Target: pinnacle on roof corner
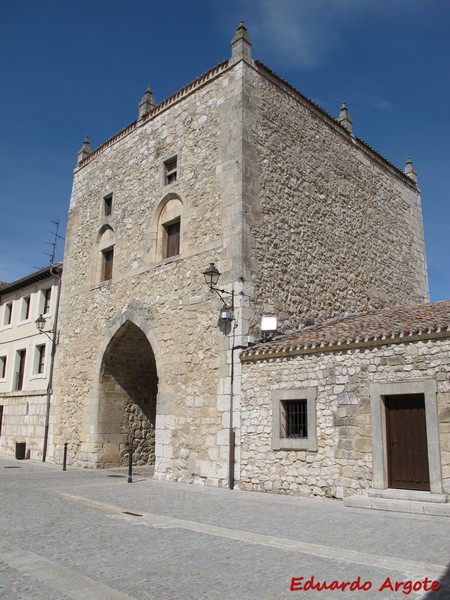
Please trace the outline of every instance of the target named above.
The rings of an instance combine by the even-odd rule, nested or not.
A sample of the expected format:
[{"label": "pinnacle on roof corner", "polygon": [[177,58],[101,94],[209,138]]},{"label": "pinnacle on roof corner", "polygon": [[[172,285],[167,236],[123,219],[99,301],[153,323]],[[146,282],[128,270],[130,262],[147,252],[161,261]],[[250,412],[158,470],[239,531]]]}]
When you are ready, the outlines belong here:
[{"label": "pinnacle on roof corner", "polygon": [[252,44],[243,20],[241,20],[239,25],[236,30],[235,36],[233,38],[231,42],[232,46],[232,61],[237,62],[242,59],[248,62],[252,61],[251,60],[251,46]]},{"label": "pinnacle on roof corner", "polygon": [[418,179],[416,171],[412,162],[410,158],[408,156],[405,167],[404,172],[412,181],[417,184],[418,183]]},{"label": "pinnacle on roof corner", "polygon": [[152,91],[150,85],[148,85],[146,91],[139,104],[139,118],[142,118],[148,114],[156,105],[155,99]]},{"label": "pinnacle on roof corner", "polygon": [[77,158],[77,163],[78,165],[81,161],[92,153],[92,151],[89,140],[88,136],[86,134],[83,144],[78,153]]},{"label": "pinnacle on roof corner", "polygon": [[348,112],[347,106],[346,106],[345,102],[343,102],[341,107],[339,116],[338,121],[348,132],[352,134],[353,133],[352,128],[352,120]]}]

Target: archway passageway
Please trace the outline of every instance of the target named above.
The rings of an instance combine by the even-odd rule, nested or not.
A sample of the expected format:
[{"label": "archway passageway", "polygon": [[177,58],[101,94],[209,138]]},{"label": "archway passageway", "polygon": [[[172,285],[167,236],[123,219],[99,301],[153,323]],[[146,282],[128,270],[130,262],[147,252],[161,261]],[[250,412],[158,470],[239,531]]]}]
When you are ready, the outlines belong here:
[{"label": "archway passageway", "polygon": [[101,449],[99,466],[104,467],[125,466],[128,462],[128,443],[133,443],[133,465],[153,465],[155,460],[155,424],[158,381],[155,357],[149,341],[141,329],[127,320],[112,338],[103,356],[100,383],[98,432],[100,436]]}]

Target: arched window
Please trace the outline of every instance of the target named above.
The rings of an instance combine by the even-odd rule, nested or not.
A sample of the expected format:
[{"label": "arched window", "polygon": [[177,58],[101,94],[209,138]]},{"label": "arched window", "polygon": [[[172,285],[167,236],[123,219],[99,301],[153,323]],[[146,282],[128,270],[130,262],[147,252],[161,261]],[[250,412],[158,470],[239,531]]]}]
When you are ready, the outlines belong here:
[{"label": "arched window", "polygon": [[161,260],[180,255],[183,249],[183,204],[177,196],[167,198],[160,211],[157,226],[157,246],[156,259]]},{"label": "arched window", "polygon": [[98,281],[106,281],[111,280],[113,276],[114,256],[115,237],[113,229],[108,226],[103,226],[99,233],[98,242],[97,278]]}]

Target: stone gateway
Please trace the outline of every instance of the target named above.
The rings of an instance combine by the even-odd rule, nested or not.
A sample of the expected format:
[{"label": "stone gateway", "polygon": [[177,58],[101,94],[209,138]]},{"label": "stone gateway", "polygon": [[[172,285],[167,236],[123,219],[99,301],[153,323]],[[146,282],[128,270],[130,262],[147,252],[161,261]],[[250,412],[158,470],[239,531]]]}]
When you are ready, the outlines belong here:
[{"label": "stone gateway", "polygon": [[[148,88],[139,106],[137,119],[93,151],[87,138],[78,155],[69,212],[60,313],[61,334],[55,391],[54,434],[56,456],[68,441],[70,463],[87,467],[125,465],[131,442],[135,464],[155,464],[155,477],[221,486],[229,484],[231,447],[236,481],[242,478],[246,487],[269,490],[268,480],[283,471],[266,443],[272,435],[269,368],[259,377],[259,362],[246,381],[246,405],[241,407],[241,367],[238,350],[259,337],[261,316],[277,316],[278,333],[294,332],[308,322],[320,323],[347,313],[428,301],[428,290],[420,199],[415,172],[410,161],[403,173],[354,135],[346,106],[336,120],[253,57],[249,34],[241,22],[232,41],[232,55],[159,104]],[[348,424],[348,438],[357,419],[361,432],[353,448],[362,454],[342,467],[348,480],[370,471],[370,420],[366,403],[361,418],[354,416],[353,398],[361,398],[355,386],[347,390],[338,378],[344,376],[327,363],[321,377],[331,381],[334,404],[342,398],[339,418]],[[332,428],[333,412],[319,392],[313,397],[324,418],[317,445],[337,443]],[[220,294],[210,293],[201,273],[212,262],[221,273]],[[349,485],[325,483],[313,485],[342,496]],[[227,317],[218,318],[223,304],[220,297],[234,300]],[[343,424],[339,452],[348,452]],[[303,377],[295,376],[296,386],[312,387]],[[291,366],[280,364],[283,377],[291,377]],[[287,489],[306,493],[305,485],[293,486]],[[304,447],[298,457],[315,450]],[[329,450],[323,460],[334,461]],[[302,476],[304,465],[294,477]]]}]

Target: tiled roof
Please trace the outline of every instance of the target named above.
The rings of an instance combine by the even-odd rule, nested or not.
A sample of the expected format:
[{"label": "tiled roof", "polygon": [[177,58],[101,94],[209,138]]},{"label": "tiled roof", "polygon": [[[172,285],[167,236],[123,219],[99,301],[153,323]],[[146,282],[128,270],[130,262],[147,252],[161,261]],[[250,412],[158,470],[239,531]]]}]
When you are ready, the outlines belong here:
[{"label": "tiled roof", "polygon": [[37,271],[18,280],[16,280],[10,283],[7,283],[0,287],[0,296],[29,286],[36,282],[52,277],[56,272],[60,274],[62,272],[63,262],[58,262],[44,267]]},{"label": "tiled roof", "polygon": [[320,352],[339,349],[340,348],[379,345],[404,342],[420,339],[442,336],[450,336],[450,300],[446,301],[388,308],[361,313],[334,319],[330,321],[302,329],[298,332],[283,336],[268,342],[259,343],[240,354],[243,360],[254,360],[285,355]]}]

